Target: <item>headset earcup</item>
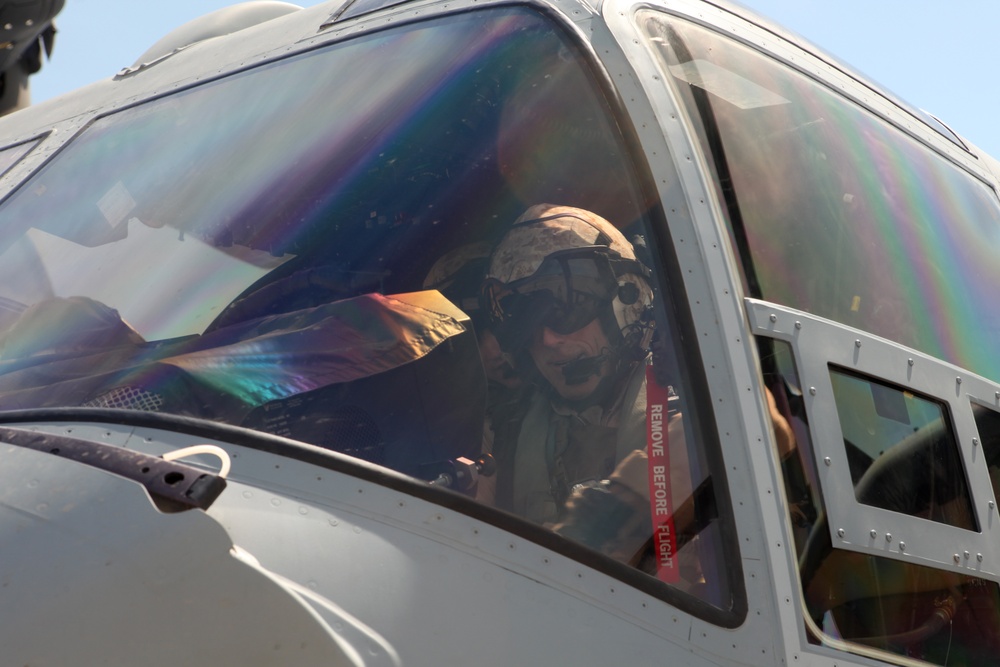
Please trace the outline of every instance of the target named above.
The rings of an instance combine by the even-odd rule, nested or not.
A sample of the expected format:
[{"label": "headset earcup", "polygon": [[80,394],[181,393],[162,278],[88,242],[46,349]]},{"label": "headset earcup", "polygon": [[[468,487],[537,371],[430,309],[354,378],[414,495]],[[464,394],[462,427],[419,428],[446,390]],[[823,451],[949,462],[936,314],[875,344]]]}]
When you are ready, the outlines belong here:
[{"label": "headset earcup", "polygon": [[631,305],[637,302],[640,295],[640,291],[637,285],[632,282],[625,282],[619,285],[618,296],[619,301],[624,305]]}]

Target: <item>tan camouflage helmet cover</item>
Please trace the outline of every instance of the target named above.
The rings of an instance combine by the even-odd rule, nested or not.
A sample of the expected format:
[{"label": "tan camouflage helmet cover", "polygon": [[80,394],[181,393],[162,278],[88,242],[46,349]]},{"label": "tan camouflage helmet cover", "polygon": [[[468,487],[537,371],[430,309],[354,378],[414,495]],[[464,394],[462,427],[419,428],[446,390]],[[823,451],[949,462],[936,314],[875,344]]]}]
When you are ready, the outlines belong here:
[{"label": "tan camouflage helmet cover", "polygon": [[[513,227],[501,240],[494,251],[487,274],[487,278],[494,278],[506,284],[531,276],[537,271],[546,257],[555,252],[579,247],[594,246],[602,234],[610,240],[610,249],[618,253],[624,259],[635,259],[633,248],[621,233],[608,221],[594,213],[578,208],[545,204],[537,204],[526,210],[515,222]],[[524,225],[520,224],[532,220],[538,220],[536,224]]]},{"label": "tan camouflage helmet cover", "polygon": [[[615,253],[625,260],[637,260],[632,245],[614,225],[595,213],[579,208],[546,204],[538,204],[530,207],[520,216],[496,246],[485,277],[507,284],[532,276],[539,269],[545,258],[554,253],[575,248],[606,244]],[[639,297],[634,303],[624,304],[616,297],[613,302],[615,317],[622,332],[639,320],[652,303],[652,291],[646,279],[637,274],[626,274],[618,277],[619,286],[625,283],[634,283],[638,289]],[[643,338],[642,345],[647,344],[652,331]]]}]

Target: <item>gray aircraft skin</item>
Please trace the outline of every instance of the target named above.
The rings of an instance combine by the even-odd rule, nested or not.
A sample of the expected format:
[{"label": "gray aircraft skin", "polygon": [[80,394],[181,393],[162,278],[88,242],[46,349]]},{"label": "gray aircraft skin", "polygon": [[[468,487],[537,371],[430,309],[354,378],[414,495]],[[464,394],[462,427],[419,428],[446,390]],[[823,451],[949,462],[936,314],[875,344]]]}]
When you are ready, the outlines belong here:
[{"label": "gray aircraft skin", "polygon": [[[333,0],[310,8],[259,1],[221,10],[172,32],[113,77],[0,119],[0,647],[8,665],[624,665],[705,666],[986,665],[1000,657],[1000,360],[995,343],[1000,325],[1000,164],[949,129],[783,29],[723,0]],[[639,322],[648,330],[640,425],[646,441],[604,478],[572,480],[571,498],[630,497],[632,505],[575,505],[553,523],[521,509],[522,474],[555,477],[543,444],[507,465],[501,446],[505,419],[530,435],[521,402],[547,405],[529,376],[497,371],[513,354],[490,355],[481,318],[492,304],[483,271],[459,276],[468,262],[499,262],[493,248],[526,209],[545,202],[601,215],[630,241],[651,293]],[[642,540],[623,556],[626,527]],[[615,304],[633,304],[620,282]]]}]

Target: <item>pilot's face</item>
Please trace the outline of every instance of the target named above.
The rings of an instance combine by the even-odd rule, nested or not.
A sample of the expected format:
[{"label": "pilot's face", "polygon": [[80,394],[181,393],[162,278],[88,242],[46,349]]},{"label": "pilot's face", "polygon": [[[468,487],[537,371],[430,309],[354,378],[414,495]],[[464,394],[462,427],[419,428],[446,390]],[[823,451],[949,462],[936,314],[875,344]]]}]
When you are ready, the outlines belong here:
[{"label": "pilot's face", "polygon": [[560,334],[545,326],[541,326],[535,333],[529,346],[528,350],[539,372],[563,398],[574,401],[585,399],[593,393],[602,379],[611,372],[610,354],[598,365],[595,372],[587,376],[582,383],[572,384],[568,382],[563,370],[567,363],[595,357],[607,352],[611,346],[599,321],[596,317],[590,323],[571,333]]}]

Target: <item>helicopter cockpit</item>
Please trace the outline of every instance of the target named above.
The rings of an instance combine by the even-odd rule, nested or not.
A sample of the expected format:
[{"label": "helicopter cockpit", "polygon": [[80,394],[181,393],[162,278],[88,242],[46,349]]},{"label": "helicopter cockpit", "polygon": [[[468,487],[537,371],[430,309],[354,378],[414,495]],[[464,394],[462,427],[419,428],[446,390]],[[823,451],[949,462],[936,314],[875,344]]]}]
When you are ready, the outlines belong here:
[{"label": "helicopter cockpit", "polygon": [[[407,10],[378,2],[355,4],[342,34],[336,20],[256,64],[206,74],[195,47],[120,74],[114,82],[137,91],[61,134],[40,129],[0,151],[0,311],[0,421],[70,421],[189,430],[277,457],[311,456],[346,475],[375,470],[413,496],[448,488],[430,499],[594,569],[688,615],[664,632],[721,645],[741,662],[743,646],[716,637],[779,617],[785,626],[764,640],[835,657],[847,652],[901,664],[979,664],[1000,651],[1000,542],[995,500],[1000,493],[1000,358],[993,351],[1000,311],[991,289],[1000,278],[1000,204],[986,177],[971,172],[957,138],[912,130],[834,87],[813,72],[767,55],[749,40],[644,4],[600,17],[604,55],[557,9],[514,4]],[[533,347],[585,331],[591,351],[546,358]],[[662,639],[643,625],[648,596],[621,615],[651,642]],[[361,26],[364,11],[387,11],[387,24]],[[176,66],[191,77],[178,79],[140,78]],[[773,608],[751,614],[748,591]],[[788,594],[758,590],[787,577]],[[518,573],[535,585],[543,578],[528,565]],[[598,593],[570,591],[596,608]]]},{"label": "helicopter cockpit", "polygon": [[[484,443],[491,384],[471,306],[426,283],[438,260],[467,244],[494,245],[524,210],[543,201],[569,205],[605,218],[637,249],[634,263],[651,284],[642,326],[657,329],[656,375],[670,388],[676,443],[676,499],[685,516],[654,548],[650,496],[665,493],[666,481],[638,480],[640,551],[604,565],[731,625],[743,606],[727,552],[732,540],[713,444],[695,406],[694,372],[686,370],[674,301],[658,251],[662,213],[633,150],[629,126],[616,112],[600,76],[573,40],[535,10],[509,7],[437,18],[359,37],[195,86],[96,119],[15,192],[0,209],[0,402],[1,410],[74,409],[126,421],[147,413],[212,422],[307,443],[429,482],[456,478],[455,461],[480,461],[484,486],[492,483]],[[656,549],[671,572],[661,574],[642,554]],[[475,488],[455,486],[485,504],[494,504]],[[676,574],[675,551],[693,565]],[[510,482],[502,468],[494,480],[501,492]],[[587,542],[577,520],[570,542]]]}]

